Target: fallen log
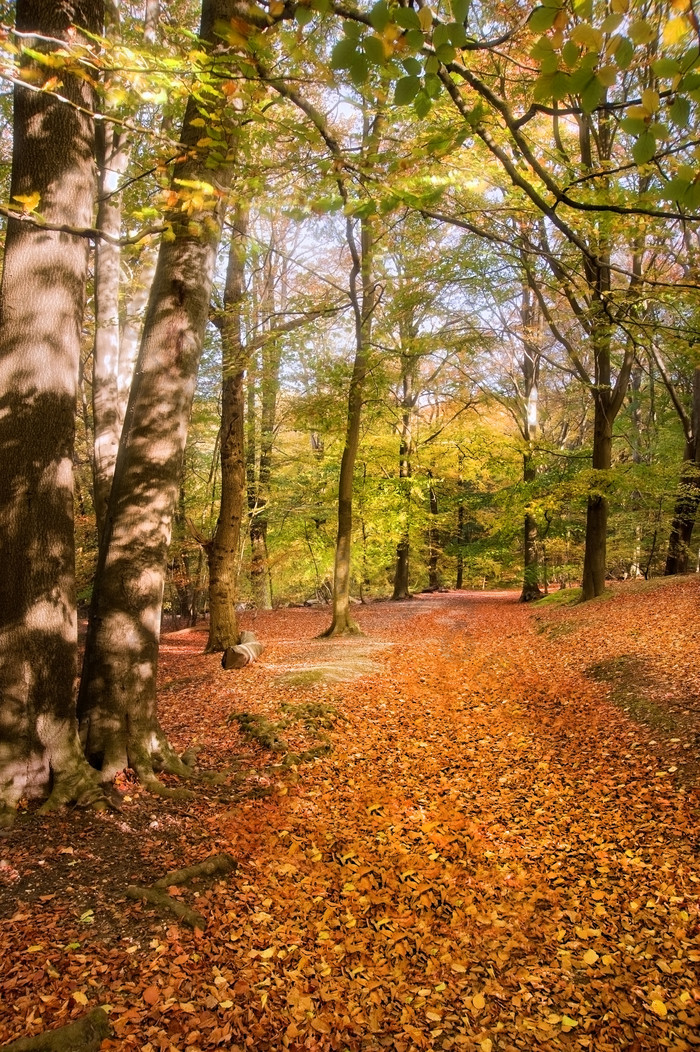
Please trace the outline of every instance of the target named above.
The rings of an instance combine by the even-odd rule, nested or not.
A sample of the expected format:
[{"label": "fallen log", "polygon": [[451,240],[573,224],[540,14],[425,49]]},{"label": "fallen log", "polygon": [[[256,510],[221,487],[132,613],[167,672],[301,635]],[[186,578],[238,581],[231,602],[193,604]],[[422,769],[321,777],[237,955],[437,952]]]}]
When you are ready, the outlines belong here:
[{"label": "fallen log", "polygon": [[106,1012],[101,1008],[97,1008],[69,1025],[51,1031],[47,1031],[32,1038],[21,1038],[2,1046],[2,1052],[77,1052],[97,1052],[105,1038],[111,1036],[112,1032]]},{"label": "fallen log", "polygon": [[243,668],[257,659],[263,651],[264,645],[256,639],[254,633],[247,631],[243,631],[240,636],[238,645],[225,649],[222,659],[222,667],[227,670]]}]

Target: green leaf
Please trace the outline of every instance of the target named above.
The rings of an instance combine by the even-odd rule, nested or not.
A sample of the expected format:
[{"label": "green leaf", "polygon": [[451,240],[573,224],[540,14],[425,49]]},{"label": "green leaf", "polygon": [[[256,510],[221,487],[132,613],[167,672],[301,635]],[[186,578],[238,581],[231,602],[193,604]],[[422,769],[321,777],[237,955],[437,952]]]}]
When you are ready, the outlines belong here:
[{"label": "green leaf", "polygon": [[451,0],[451,7],[453,16],[456,22],[464,23],[468,14],[470,0]]},{"label": "green leaf", "polygon": [[441,94],[442,88],[442,83],[437,75],[432,74],[425,77],[424,90],[430,99],[435,99]]},{"label": "green leaf", "polygon": [[412,76],[417,76],[421,74],[422,68],[420,61],[414,57],[408,57],[403,59],[401,63],[406,73]]},{"label": "green leaf", "polygon": [[333,70],[349,69],[356,56],[358,47],[358,40],[348,37],[344,37],[335,44],[332,51],[330,65]]},{"label": "green leaf", "polygon": [[634,46],[631,40],[627,37],[623,37],[615,52],[615,61],[620,69],[627,69],[630,65],[634,56]]},{"label": "green leaf", "polygon": [[372,35],[364,37],[363,44],[365,53],[369,61],[376,65],[384,65],[386,61],[386,55],[382,41],[378,36]]},{"label": "green leaf", "polygon": [[413,8],[405,7],[400,7],[392,10],[393,18],[397,25],[407,30],[412,29],[416,29],[420,30],[421,26],[416,12]]},{"label": "green leaf", "polygon": [[637,136],[643,133],[646,129],[646,121],[641,118],[624,117],[619,123],[620,128],[629,134]]},{"label": "green leaf", "polygon": [[448,24],[447,28],[449,32],[449,42],[457,48],[461,47],[466,43],[467,37],[465,28],[461,23],[453,22]]},{"label": "green leaf", "polygon": [[436,56],[432,55],[426,57],[424,65],[425,72],[430,74],[437,73],[440,65],[439,60]]},{"label": "green leaf", "polygon": [[416,51],[420,50],[423,46],[424,38],[422,31],[415,29],[411,29],[406,34],[404,38],[404,42],[411,50]]},{"label": "green leaf", "polygon": [[543,33],[549,30],[552,26],[558,13],[558,9],[553,7],[537,6],[532,12],[528,20],[528,28],[534,33]]},{"label": "green leaf", "polygon": [[580,53],[580,49],[573,41],[569,40],[564,45],[561,52],[561,55],[564,62],[569,68],[573,68],[577,63]]},{"label": "green leaf", "polygon": [[669,78],[674,76],[680,72],[680,66],[677,60],[666,57],[659,59],[652,64],[652,68],[655,75],[662,78]]},{"label": "green leaf", "polygon": [[585,112],[593,112],[603,99],[605,89],[602,83],[595,76],[581,92],[581,105]]},{"label": "green leaf", "polygon": [[687,127],[690,120],[690,103],[688,99],[678,96],[673,101],[669,109],[669,115],[672,122],[679,127]]},{"label": "green leaf", "polygon": [[357,51],[349,68],[350,77],[355,85],[358,86],[366,82],[369,75],[369,66],[365,55]]},{"label": "green leaf", "polygon": [[632,155],[636,164],[641,165],[647,163],[655,155],[657,144],[656,139],[650,132],[646,131],[641,134],[632,148]]},{"label": "green leaf", "polygon": [[429,113],[432,106],[432,102],[428,96],[424,91],[420,91],[416,96],[413,103],[416,114],[420,119],[424,118]]},{"label": "green leaf", "polygon": [[651,42],[656,36],[656,31],[652,25],[644,19],[637,19],[630,24],[628,28],[628,35],[632,42],[637,45],[642,45]]},{"label": "green leaf", "polygon": [[391,20],[391,14],[385,0],[379,0],[371,10],[369,15],[370,21],[374,29],[378,32],[382,32]]},{"label": "green leaf", "polygon": [[690,187],[690,181],[676,176],[660,189],[660,197],[665,200],[680,201],[684,200]]},{"label": "green leaf", "polygon": [[442,44],[436,51],[436,56],[441,63],[448,64],[453,62],[456,55],[455,48],[450,44]]},{"label": "green leaf", "polygon": [[447,24],[439,24],[434,28],[432,42],[435,49],[441,46],[441,45],[450,41],[449,29]]},{"label": "green leaf", "polygon": [[611,34],[617,29],[624,20],[624,14],[620,13],[611,13],[602,21],[600,28],[603,33]]},{"label": "green leaf", "polygon": [[419,77],[414,75],[411,75],[400,78],[397,82],[395,88],[394,103],[399,106],[406,105],[413,101],[420,90],[421,86],[421,82]]},{"label": "green leaf", "polygon": [[299,26],[303,26],[311,22],[314,17],[314,12],[311,8],[299,5],[298,5],[295,11],[295,19]]}]

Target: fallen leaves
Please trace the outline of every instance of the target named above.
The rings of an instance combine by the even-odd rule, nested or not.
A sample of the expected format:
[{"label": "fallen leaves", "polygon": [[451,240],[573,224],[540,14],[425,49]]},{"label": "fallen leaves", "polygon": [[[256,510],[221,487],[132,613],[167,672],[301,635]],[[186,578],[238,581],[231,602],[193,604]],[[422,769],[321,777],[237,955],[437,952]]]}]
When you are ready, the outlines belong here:
[{"label": "fallen leaves", "polygon": [[[135,796],[118,820],[100,820],[123,847],[125,879],[148,884],[161,874],[225,850],[240,862],[238,874],[198,884],[193,902],[207,921],[206,932],[192,932],[113,895],[75,904],[61,885],[26,899],[12,884],[0,1025],[9,1036],[35,1032],[108,1000],[116,1038],[102,1047],[131,1050],[269,1050],[452,1049],[482,1052],[577,1049],[607,1052],[627,1047],[693,1049],[700,1024],[697,962],[699,869],[690,831],[697,827],[691,792],[649,750],[641,727],[610,703],[607,685],[584,676],[586,666],[636,623],[640,650],[661,653],[643,632],[649,607],[626,600],[623,620],[610,603],[566,612],[573,626],[554,643],[547,632],[532,633],[533,613],[502,597],[456,596],[362,609],[366,629],[383,643],[381,668],[348,682],[292,688],[275,677],[299,660],[324,616],[290,610],[258,615],[257,631],[270,642],[265,658],[232,682],[201,649],[202,636],[184,633],[164,641],[163,721],[183,748],[206,725],[206,763],[227,768],[235,755],[243,778],[264,782],[271,795],[230,805],[203,788],[186,808]],[[309,702],[337,709],[331,754],[295,769],[270,770],[275,758],[226,720],[231,711],[250,711],[271,722]],[[62,881],[77,879],[89,862],[84,838],[71,850],[68,821],[48,866],[62,859]],[[300,756],[311,744],[302,721],[284,730],[291,749]],[[680,655],[676,624],[669,611],[662,625],[672,653]],[[30,866],[31,854],[3,852],[19,874]],[[683,650],[686,664],[700,669],[699,638]],[[119,924],[105,925],[111,908],[119,912]]]}]

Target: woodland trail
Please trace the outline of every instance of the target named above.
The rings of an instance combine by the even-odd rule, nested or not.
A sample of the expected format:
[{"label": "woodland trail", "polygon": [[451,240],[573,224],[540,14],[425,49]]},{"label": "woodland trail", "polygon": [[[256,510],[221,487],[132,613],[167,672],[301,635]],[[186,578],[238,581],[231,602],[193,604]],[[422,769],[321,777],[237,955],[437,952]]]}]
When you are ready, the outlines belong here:
[{"label": "woodland trail", "polygon": [[[155,801],[128,784],[120,815],[27,818],[0,851],[0,903],[9,909],[3,929],[0,1040],[63,1024],[97,1004],[109,1003],[115,1035],[103,1048],[191,1052],[213,1049],[410,1050],[682,1050],[700,1046],[700,962],[697,755],[700,635],[682,626],[697,623],[698,583],[690,579],[671,589],[616,595],[605,603],[567,610],[522,608],[513,593],[450,593],[399,604],[377,603],[358,610],[365,638],[317,642],[328,612],[290,609],[245,618],[268,645],[261,661],[238,673],[225,673],[202,651],[202,632],[177,632],[164,639],[162,703],[165,728],[182,748],[199,738],[202,767],[240,765],[239,788],[253,794],[235,802],[204,787],[190,804]],[[150,883],[165,872],[223,850],[237,858],[240,870],[198,891],[174,889],[208,919],[205,932],[194,932],[123,898],[127,882]],[[243,710],[289,724],[276,732],[298,756],[328,733],[332,752],[290,767],[260,744],[246,740],[230,713]],[[610,682],[617,660],[629,675],[624,695]]]}]

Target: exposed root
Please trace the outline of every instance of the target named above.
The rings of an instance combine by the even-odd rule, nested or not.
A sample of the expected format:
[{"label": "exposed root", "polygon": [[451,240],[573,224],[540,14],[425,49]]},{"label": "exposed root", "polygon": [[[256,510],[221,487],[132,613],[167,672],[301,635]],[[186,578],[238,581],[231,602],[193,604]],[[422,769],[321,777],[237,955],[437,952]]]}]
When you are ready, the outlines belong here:
[{"label": "exposed root", "polygon": [[224,852],[210,857],[197,864],[177,870],[171,871],[157,881],[154,886],[162,888],[187,884],[197,877],[224,874],[234,871],[238,868],[238,862],[229,854]]},{"label": "exposed root", "polygon": [[64,1027],[29,1038],[21,1038],[2,1046],[2,1052],[77,1052],[97,1052],[105,1038],[111,1037],[112,1032],[106,1012],[101,1008],[96,1008],[84,1017]]},{"label": "exposed root", "polygon": [[334,619],[329,627],[317,636],[318,639],[328,639],[343,636],[363,636],[364,634],[357,623],[350,618],[337,621]]},{"label": "exposed root", "polygon": [[204,930],[206,926],[206,919],[190,907],[167,893],[166,888],[184,885],[199,877],[209,877],[232,872],[239,868],[237,863],[227,852],[210,857],[194,865],[170,872],[149,887],[134,885],[128,886],[125,893],[128,898],[146,901],[162,912],[171,912],[190,927]]},{"label": "exposed root", "polygon": [[205,918],[185,904],[174,898],[161,888],[131,885],[126,888],[126,896],[131,899],[147,901],[160,912],[173,912],[177,918],[187,924],[194,929],[204,930],[206,926]]},{"label": "exposed root", "polygon": [[99,774],[86,764],[78,770],[70,774],[64,774],[56,776],[51,793],[39,810],[40,815],[59,809],[67,804],[72,803],[81,808],[103,811],[107,810],[109,805],[108,799],[99,780]]}]

